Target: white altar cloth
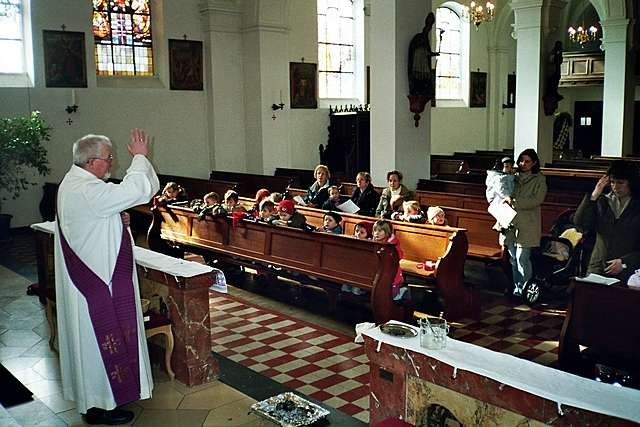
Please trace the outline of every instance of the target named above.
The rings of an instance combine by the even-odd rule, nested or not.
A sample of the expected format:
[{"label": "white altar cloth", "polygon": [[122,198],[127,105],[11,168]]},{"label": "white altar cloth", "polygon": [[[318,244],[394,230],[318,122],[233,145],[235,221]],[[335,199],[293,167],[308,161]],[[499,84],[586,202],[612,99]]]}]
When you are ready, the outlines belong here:
[{"label": "white altar cloth", "polygon": [[[476,345],[448,338],[446,350],[429,350],[420,346],[419,334],[413,338],[403,338],[395,337],[382,333],[378,327],[361,332],[377,342],[424,354],[453,367],[455,377],[455,370],[464,370],[490,378],[496,381],[558,403],[560,413],[562,405],[567,405],[633,421],[640,422],[640,390],[623,387],[619,387],[584,378],[510,355],[493,351]],[[378,344],[378,349],[384,352],[384,345]],[[404,324],[400,322],[390,321],[394,323]]]}]

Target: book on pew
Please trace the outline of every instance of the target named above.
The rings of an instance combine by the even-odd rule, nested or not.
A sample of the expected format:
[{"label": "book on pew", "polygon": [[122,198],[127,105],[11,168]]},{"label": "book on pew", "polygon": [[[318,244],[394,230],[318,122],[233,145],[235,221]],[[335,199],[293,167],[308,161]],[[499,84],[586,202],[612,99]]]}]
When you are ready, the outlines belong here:
[{"label": "book on pew", "polygon": [[575,277],[575,280],[578,281],[603,285],[609,286],[620,282],[620,280],[592,273],[590,273],[584,277]]},{"label": "book on pew", "polygon": [[298,195],[293,198],[293,199],[297,204],[302,205],[306,205],[306,203],[302,197]]},{"label": "book on pew", "polygon": [[341,204],[337,205],[337,208],[344,212],[351,213],[356,213],[361,209],[350,199],[347,200],[347,201]]}]

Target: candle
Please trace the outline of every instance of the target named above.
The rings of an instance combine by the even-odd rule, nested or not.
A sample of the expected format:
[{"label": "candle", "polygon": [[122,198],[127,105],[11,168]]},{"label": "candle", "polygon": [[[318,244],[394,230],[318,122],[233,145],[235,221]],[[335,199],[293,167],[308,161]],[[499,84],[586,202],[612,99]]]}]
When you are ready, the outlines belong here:
[{"label": "candle", "polygon": [[76,105],[76,96],[75,89],[72,89],[71,92],[71,104],[72,106]]}]

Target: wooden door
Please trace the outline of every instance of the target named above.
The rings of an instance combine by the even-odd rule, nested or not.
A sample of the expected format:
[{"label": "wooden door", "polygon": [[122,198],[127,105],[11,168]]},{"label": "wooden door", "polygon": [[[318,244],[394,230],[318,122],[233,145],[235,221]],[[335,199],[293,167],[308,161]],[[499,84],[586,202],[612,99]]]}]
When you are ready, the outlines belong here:
[{"label": "wooden door", "polygon": [[576,101],[574,107],[574,128],[573,149],[582,151],[584,157],[588,158],[592,155],[601,155],[601,149],[603,104],[602,101]]}]

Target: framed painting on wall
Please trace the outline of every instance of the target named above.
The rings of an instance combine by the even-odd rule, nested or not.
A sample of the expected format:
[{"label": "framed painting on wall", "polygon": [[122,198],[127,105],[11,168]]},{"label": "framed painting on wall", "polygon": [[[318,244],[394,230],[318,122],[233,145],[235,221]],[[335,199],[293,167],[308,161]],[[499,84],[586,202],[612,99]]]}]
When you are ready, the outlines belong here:
[{"label": "framed painting on wall", "polygon": [[43,30],[43,39],[45,74],[45,83],[46,87],[87,87],[87,79],[85,45],[85,37],[83,32],[58,31],[50,30]]},{"label": "framed painting on wall", "polygon": [[482,108],[486,107],[487,95],[487,72],[470,72],[470,87],[469,108]]},{"label": "framed painting on wall", "polygon": [[188,90],[203,91],[203,43],[199,41],[169,39],[170,84],[170,90]]},{"label": "framed painting on wall", "polygon": [[290,62],[290,104],[291,108],[306,108],[313,109],[317,108],[317,64],[311,63],[298,63]]}]

